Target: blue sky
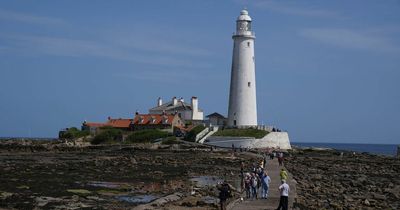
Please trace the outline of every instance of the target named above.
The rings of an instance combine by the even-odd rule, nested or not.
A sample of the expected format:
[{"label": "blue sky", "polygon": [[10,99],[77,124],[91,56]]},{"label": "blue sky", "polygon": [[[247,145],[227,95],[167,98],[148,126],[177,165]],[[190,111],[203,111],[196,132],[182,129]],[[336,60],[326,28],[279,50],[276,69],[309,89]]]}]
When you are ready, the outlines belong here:
[{"label": "blue sky", "polygon": [[277,126],[289,132],[292,141],[313,142],[342,142],[399,144],[400,106],[400,1],[387,0],[383,1],[356,0],[352,1],[206,1],[19,1],[0,1],[0,136],[21,136],[54,137],[61,128],[80,125],[83,121],[105,121],[107,117],[132,117],[135,111],[144,112],[155,105],[158,97],[168,100],[174,96],[183,97],[187,100],[192,96],[199,96],[199,106],[208,114],[216,111],[227,115],[232,43],[231,36],[235,29],[235,20],[242,8],[247,7],[253,20],[253,28],[256,34],[256,64],[258,111],[259,123]]}]

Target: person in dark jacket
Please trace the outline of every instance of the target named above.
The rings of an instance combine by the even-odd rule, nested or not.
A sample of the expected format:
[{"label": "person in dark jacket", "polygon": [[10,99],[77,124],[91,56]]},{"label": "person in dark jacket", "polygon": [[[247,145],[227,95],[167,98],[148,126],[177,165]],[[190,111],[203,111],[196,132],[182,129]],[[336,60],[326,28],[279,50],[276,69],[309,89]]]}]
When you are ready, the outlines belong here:
[{"label": "person in dark jacket", "polygon": [[227,202],[226,202],[228,198],[232,197],[231,192],[231,188],[229,184],[225,181],[223,183],[217,186],[217,187],[220,192],[219,191],[220,206],[221,210],[226,210],[226,208]]}]

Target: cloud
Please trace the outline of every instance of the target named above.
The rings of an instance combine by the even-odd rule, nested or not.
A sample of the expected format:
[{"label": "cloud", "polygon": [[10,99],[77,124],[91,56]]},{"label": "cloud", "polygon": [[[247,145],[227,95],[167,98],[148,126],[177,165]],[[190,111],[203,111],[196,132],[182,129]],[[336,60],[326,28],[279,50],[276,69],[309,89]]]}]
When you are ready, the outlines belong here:
[{"label": "cloud", "polygon": [[[290,4],[286,1],[263,0],[262,0],[251,1],[242,1],[241,0],[242,4],[247,4],[252,3],[255,7],[272,11],[285,14],[292,15],[309,17],[330,18],[341,19],[344,17],[343,16],[333,11],[316,8],[301,6],[297,4]],[[300,1],[294,1],[297,3]]]},{"label": "cloud", "polygon": [[203,49],[190,47],[188,46],[180,46],[176,44],[172,44],[165,41],[166,42],[155,41],[151,41],[149,42],[139,42],[121,43],[127,46],[128,46],[132,47],[136,49],[152,52],[164,53],[181,54],[193,56],[210,56],[214,54],[213,52]]},{"label": "cloud", "polygon": [[0,9],[0,20],[6,20],[20,22],[28,23],[32,24],[36,24],[53,25],[64,24],[66,23],[64,20],[56,18],[50,17],[38,16],[27,14],[10,11]]},{"label": "cloud", "polygon": [[304,29],[299,32],[299,35],[316,41],[325,43],[333,46],[351,49],[363,50],[385,52],[396,53],[400,53],[400,47],[387,38],[379,35],[364,31],[359,31],[352,29],[330,28],[310,28],[308,29]]},{"label": "cloud", "polygon": [[[0,33],[0,38],[5,39],[8,43],[12,43],[12,51],[21,54],[28,54],[32,55],[43,54],[55,56],[82,57],[101,57],[111,59],[123,60],[128,61],[156,65],[187,67],[193,67],[193,62],[183,56],[172,56],[167,53],[159,54],[144,55],[140,50],[125,47],[127,46],[118,45],[105,41],[96,41],[73,39],[44,36],[5,35]],[[196,67],[209,67],[209,64],[196,63]]]}]

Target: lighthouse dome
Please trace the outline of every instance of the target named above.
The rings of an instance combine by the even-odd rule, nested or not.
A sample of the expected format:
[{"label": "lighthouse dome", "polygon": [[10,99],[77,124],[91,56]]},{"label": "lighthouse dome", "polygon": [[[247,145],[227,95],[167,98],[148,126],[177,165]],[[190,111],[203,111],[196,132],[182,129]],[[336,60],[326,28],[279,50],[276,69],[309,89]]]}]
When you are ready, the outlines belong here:
[{"label": "lighthouse dome", "polygon": [[237,19],[237,21],[251,21],[251,17],[248,15],[248,11],[245,9],[243,9],[240,13],[240,14]]}]

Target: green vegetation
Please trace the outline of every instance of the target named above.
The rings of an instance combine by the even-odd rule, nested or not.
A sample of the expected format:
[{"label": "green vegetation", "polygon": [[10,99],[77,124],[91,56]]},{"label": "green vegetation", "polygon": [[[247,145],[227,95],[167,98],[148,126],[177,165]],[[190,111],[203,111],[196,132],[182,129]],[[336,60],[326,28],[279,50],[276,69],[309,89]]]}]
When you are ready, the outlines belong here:
[{"label": "green vegetation", "polygon": [[215,134],[214,132],[213,136],[222,136],[239,137],[247,137],[262,138],[269,133],[268,131],[255,129],[253,128],[249,128],[245,129],[230,129],[218,130]]},{"label": "green vegetation", "polygon": [[126,139],[126,142],[131,143],[146,143],[151,142],[157,139],[164,138],[165,138],[171,135],[171,134],[165,131],[157,130],[141,130],[139,131],[135,131],[130,134]]},{"label": "green vegetation", "polygon": [[180,144],[180,142],[178,142],[175,136],[170,136],[168,137],[162,141],[162,144],[170,145],[171,144]]},{"label": "green vegetation", "polygon": [[99,133],[95,136],[91,142],[93,144],[99,144],[110,143],[114,143],[122,140],[122,131],[114,128],[103,128],[105,129],[101,129]]},{"label": "green vegetation", "polygon": [[64,139],[74,139],[82,137],[87,136],[90,134],[89,131],[84,130],[82,131],[75,127],[71,127],[71,128],[66,129],[66,131],[61,131],[59,134],[59,138]]},{"label": "green vegetation", "polygon": [[184,140],[194,142],[197,134],[204,130],[206,128],[202,125],[199,125],[195,127],[188,132],[185,137]]}]

